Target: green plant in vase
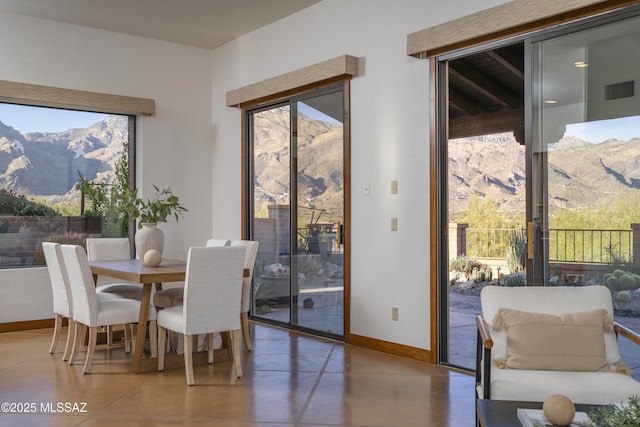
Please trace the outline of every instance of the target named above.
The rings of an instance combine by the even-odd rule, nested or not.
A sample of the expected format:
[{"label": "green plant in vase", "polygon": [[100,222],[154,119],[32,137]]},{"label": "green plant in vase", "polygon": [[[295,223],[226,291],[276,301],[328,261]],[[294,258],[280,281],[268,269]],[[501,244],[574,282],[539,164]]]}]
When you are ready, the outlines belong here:
[{"label": "green plant in vase", "polygon": [[162,190],[154,185],[155,193],[153,198],[144,199],[137,197],[136,191],[126,191],[123,195],[123,199],[121,205],[121,214],[126,215],[133,220],[138,220],[138,226],[139,230],[135,236],[136,251],[140,259],[144,259],[146,253],[150,250],[157,250],[161,255],[163,251],[164,241],[164,235],[161,229],[157,228],[157,224],[168,222],[170,217],[174,217],[177,223],[179,221],[179,217],[189,210],[180,204],[179,197],[173,194],[172,190],[168,187]]}]

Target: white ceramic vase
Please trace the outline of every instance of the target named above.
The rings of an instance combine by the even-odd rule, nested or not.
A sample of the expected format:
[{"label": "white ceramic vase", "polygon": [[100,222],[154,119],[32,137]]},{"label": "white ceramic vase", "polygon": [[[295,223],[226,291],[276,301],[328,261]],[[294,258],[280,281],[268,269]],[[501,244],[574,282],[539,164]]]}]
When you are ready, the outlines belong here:
[{"label": "white ceramic vase", "polygon": [[142,223],[142,228],[136,231],[135,238],[136,252],[139,259],[144,260],[144,256],[147,251],[154,249],[161,253],[162,255],[164,243],[164,235],[162,230],[157,227],[157,223]]}]

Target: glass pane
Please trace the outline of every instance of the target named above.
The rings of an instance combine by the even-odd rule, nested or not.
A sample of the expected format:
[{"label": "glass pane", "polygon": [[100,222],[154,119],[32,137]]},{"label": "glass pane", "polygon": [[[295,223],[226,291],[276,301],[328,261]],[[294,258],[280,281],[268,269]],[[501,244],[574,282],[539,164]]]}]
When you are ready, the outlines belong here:
[{"label": "glass pane", "polygon": [[289,324],[290,320],[290,244],[291,240],[290,201],[291,197],[290,184],[291,169],[290,164],[291,145],[290,140],[290,109],[288,105],[253,113],[251,130],[252,136],[254,185],[253,194],[253,232],[252,239],[259,241],[260,245],[256,260],[256,272],[253,287],[253,315]]},{"label": "glass pane", "polygon": [[343,335],[343,297],[344,281],[343,262],[344,248],[342,236],[342,227],[344,223],[344,179],[343,166],[344,158],[343,93],[342,91],[323,95],[297,102],[296,141],[296,224],[297,231],[296,246],[292,259],[294,302],[291,323],[332,334]]},{"label": "glass pane", "polygon": [[640,18],[636,17],[534,44],[533,100],[534,104],[532,158],[533,186],[534,263],[539,262],[540,268],[533,268],[532,279],[535,284],[578,286],[588,284],[601,284],[610,287],[618,322],[640,332],[640,290],[640,254],[637,250],[640,232],[640,99],[635,92],[639,89],[636,79],[640,56],[637,40],[640,35]]},{"label": "glass pane", "polygon": [[[129,186],[129,172],[128,161],[130,117],[41,107],[35,107],[1,103],[0,108],[0,269],[44,265],[44,259],[41,247],[41,241],[82,244],[87,236],[126,237],[128,232],[128,222],[120,220],[118,207],[121,191]],[[78,185],[81,181],[85,183],[84,192],[79,191]]]}]

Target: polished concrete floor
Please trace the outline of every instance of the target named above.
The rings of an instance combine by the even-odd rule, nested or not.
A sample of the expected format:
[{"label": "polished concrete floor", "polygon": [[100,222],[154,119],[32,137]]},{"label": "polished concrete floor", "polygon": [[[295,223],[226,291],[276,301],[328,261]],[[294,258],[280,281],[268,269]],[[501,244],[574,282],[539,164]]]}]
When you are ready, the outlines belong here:
[{"label": "polished concrete floor", "polygon": [[[238,427],[323,426],[405,426],[471,427],[475,425],[473,379],[470,374],[260,324],[252,324],[254,349],[251,353],[243,349],[242,357],[244,377],[235,380],[230,361],[195,366],[195,386],[187,387],[183,368],[135,375],[130,373],[130,357],[119,347],[97,351],[91,374],[83,375],[81,364],[71,366],[61,361],[61,351],[51,356],[48,351],[52,330],[46,329],[0,334],[0,401],[3,405],[0,415],[0,426],[218,426]],[[6,413],[5,401],[10,408],[24,413]]]}]

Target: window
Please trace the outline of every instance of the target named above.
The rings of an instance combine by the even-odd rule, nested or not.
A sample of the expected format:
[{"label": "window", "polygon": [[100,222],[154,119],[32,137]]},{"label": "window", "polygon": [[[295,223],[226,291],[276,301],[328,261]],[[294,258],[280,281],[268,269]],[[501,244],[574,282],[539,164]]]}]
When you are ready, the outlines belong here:
[{"label": "window", "polygon": [[128,235],[128,220],[118,212],[119,194],[130,186],[132,172],[129,161],[132,156],[135,117],[133,116],[11,104],[0,104],[0,268],[30,267],[45,264],[41,249],[41,241],[57,241],[67,243],[82,243],[87,236],[119,237]]}]

